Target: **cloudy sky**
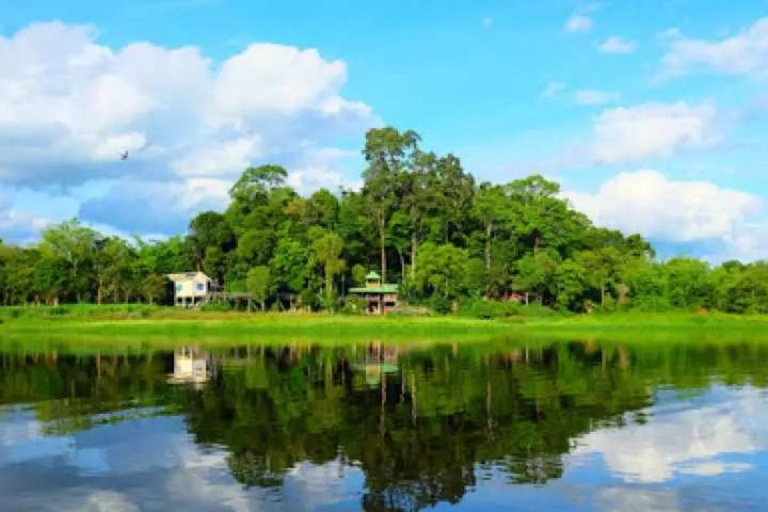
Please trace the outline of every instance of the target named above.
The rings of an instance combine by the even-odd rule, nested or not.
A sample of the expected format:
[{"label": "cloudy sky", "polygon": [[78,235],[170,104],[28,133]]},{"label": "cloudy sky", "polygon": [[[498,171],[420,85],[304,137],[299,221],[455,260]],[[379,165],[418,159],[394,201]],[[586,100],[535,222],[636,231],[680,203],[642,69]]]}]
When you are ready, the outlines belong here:
[{"label": "cloudy sky", "polygon": [[[438,0],[398,0],[377,4],[345,1],[161,0],[27,0],[0,3],[0,238],[18,242],[33,241],[45,224],[76,216],[108,232],[162,235],[183,232],[192,213],[225,205],[228,186],[247,165],[276,161],[291,170],[290,183],[302,191],[359,184],[361,139],[367,128],[387,124],[420,132],[427,147],[460,155],[469,171],[483,179],[502,183],[537,171],[561,182],[572,203],[600,224],[647,235],[665,255],[688,254],[716,261],[736,257],[752,261],[768,254],[768,182],[764,176],[768,153],[768,4],[763,0],[649,0],[642,2],[554,0],[550,2],[491,0],[446,3]],[[122,151],[130,151],[129,161],[118,160]]]}]

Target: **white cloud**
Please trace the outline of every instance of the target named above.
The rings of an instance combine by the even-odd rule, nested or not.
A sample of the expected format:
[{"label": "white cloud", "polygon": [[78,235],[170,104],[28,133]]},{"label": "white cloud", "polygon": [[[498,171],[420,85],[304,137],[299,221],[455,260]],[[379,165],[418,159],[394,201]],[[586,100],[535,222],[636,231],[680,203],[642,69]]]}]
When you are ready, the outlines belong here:
[{"label": "white cloud", "polygon": [[346,81],[346,66],[342,61],[326,62],[315,49],[305,50],[274,44],[255,44],[248,47],[244,52],[229,59],[222,66],[215,83],[215,102],[221,114],[237,119],[251,115],[265,115],[275,112],[291,114],[303,110],[311,110],[336,97],[336,93]]},{"label": "white cloud", "polygon": [[752,75],[762,78],[768,77],[768,18],[761,18],[745,30],[734,36],[717,41],[710,41],[685,38],[678,32],[669,33],[670,48],[662,59],[663,76],[678,75],[697,69],[711,70],[720,73],[732,75]]},{"label": "white cloud", "polygon": [[671,103],[673,104],[648,103],[632,107],[624,107],[607,110],[600,115],[594,126],[593,156],[598,163],[613,164],[650,157],[668,156],[679,150],[711,146],[719,141],[717,129],[718,113],[714,106],[706,104],[691,106],[684,102]]},{"label": "white cloud", "polygon": [[768,241],[765,228],[747,229],[749,222],[762,212],[764,202],[762,198],[745,192],[719,187],[712,183],[704,181],[675,181],[654,170],[642,170],[633,172],[623,172],[603,183],[597,192],[593,194],[570,192],[564,194],[571,202],[575,208],[583,212],[599,225],[621,230],[627,233],[640,233],[656,242],[689,243],[713,242],[720,248],[718,253],[705,255],[709,260],[718,261],[735,257],[747,260],[753,260],[764,256]]},{"label": "white cloud", "polygon": [[292,170],[289,174],[287,183],[301,193],[309,193],[322,187],[335,193],[341,187],[348,189],[356,185],[349,182],[336,170],[340,161],[356,156],[357,152],[328,147],[320,147],[308,145],[305,149],[303,158],[295,163]]},{"label": "white cloud", "polygon": [[593,28],[593,23],[591,18],[585,14],[581,13],[575,13],[567,20],[564,27],[567,32],[575,33],[584,32],[590,32]]},{"label": "white cloud", "polygon": [[[166,48],[148,43],[134,43],[117,50],[97,43],[97,31],[91,26],[74,26],[57,22],[31,25],[8,37],[0,37],[0,180],[4,185],[40,189],[70,187],[105,179],[130,190],[114,194],[145,202],[123,205],[132,210],[154,209],[148,202],[178,197],[181,190],[198,189],[198,177],[232,182],[245,167],[268,161],[290,166],[300,162],[307,168],[307,148],[322,147],[342,137],[357,136],[378,122],[367,104],[346,99],[340,94],[348,76],[345,62],[325,60],[317,50],[273,44],[255,44],[220,63],[214,63],[194,47]],[[216,194],[197,203],[198,207],[221,200]],[[97,220],[109,223],[110,216],[105,207]],[[118,160],[124,150],[131,154],[127,161]],[[93,214],[95,201],[82,210]],[[309,162],[317,169],[326,163]]]},{"label": "white cloud", "polygon": [[189,154],[173,161],[171,165],[179,176],[215,176],[219,175],[232,176],[244,170],[247,166],[261,155],[260,142],[258,135],[231,140],[218,144],[212,144],[207,147],[193,151]]},{"label": "white cloud", "polygon": [[744,464],[728,464],[717,459],[722,456],[751,453],[766,446],[765,434],[758,427],[767,418],[764,412],[766,402],[764,393],[760,390],[747,388],[727,392],[729,400],[697,408],[657,410],[646,425],[631,424],[621,428],[596,430],[580,438],[573,456],[577,458],[593,454],[600,454],[608,469],[626,482],[639,483],[664,483],[679,474],[695,474],[701,476],[714,476],[727,472],[747,471],[751,466]]},{"label": "white cloud", "polygon": [[83,203],[80,212],[81,216],[89,221],[112,226],[123,232],[159,234],[178,233],[186,231],[192,212],[221,209],[228,203],[228,191],[231,186],[231,181],[212,178],[192,178],[184,180],[162,181],[152,181],[140,179],[125,178],[114,183],[105,196],[88,200]]},{"label": "white cloud", "polygon": [[613,91],[585,90],[579,90],[574,93],[574,99],[577,104],[582,105],[600,105],[608,103],[613,103],[619,101],[621,98],[621,94],[617,92]]},{"label": "white cloud", "polygon": [[637,43],[633,41],[616,36],[611,36],[604,40],[598,47],[602,53],[615,54],[626,54],[633,53],[637,47]]},{"label": "white cloud", "polygon": [[[0,238],[6,241],[19,242],[25,243],[33,240],[48,223],[46,219],[40,216],[13,207],[8,200],[0,196]],[[2,436],[0,436],[0,444],[2,441]]]}]

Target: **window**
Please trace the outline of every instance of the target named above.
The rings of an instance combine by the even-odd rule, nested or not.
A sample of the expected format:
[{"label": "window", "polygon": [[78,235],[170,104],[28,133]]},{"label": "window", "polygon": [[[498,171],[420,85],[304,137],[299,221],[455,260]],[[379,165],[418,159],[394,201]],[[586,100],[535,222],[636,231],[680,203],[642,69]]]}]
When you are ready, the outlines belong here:
[{"label": "window", "polygon": [[204,291],[205,287],[206,286],[202,283],[197,283],[196,286],[196,290],[199,291]]},{"label": "window", "polygon": [[177,292],[181,292],[183,288],[183,285],[181,284],[176,284],[175,289]]}]

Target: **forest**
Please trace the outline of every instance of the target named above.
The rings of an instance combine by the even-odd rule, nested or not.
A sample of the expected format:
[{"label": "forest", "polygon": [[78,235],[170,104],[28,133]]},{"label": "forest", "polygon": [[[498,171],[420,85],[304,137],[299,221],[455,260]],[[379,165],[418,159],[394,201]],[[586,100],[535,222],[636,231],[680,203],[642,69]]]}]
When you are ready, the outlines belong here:
[{"label": "forest", "polygon": [[728,261],[714,268],[702,260],[680,257],[659,261],[651,244],[635,233],[630,235],[596,226],[562,197],[559,185],[536,174],[504,184],[478,182],[455,155],[439,155],[422,148],[418,133],[388,127],[369,130],[365,137],[363,183],[359,190],[318,190],[305,198],[286,184],[287,170],[274,164],[246,169],[230,190],[231,202],[223,212],[205,211],[191,219],[187,233],[160,240],[130,239],[104,235],[75,219],[45,228],[38,243],[22,246],[0,243],[0,303],[7,305],[76,303],[162,303],[167,297],[166,273],[202,270],[229,291],[248,291],[265,309],[282,307],[278,297],[296,296],[295,305],[307,310],[336,310],[344,308],[347,289],[361,285],[367,272],[376,269],[387,283],[399,283],[402,297],[408,304],[427,306],[439,314],[464,309],[513,308],[510,297],[527,297],[530,308],[575,312],[612,311],[715,310],[732,313],[768,313],[768,263]]}]

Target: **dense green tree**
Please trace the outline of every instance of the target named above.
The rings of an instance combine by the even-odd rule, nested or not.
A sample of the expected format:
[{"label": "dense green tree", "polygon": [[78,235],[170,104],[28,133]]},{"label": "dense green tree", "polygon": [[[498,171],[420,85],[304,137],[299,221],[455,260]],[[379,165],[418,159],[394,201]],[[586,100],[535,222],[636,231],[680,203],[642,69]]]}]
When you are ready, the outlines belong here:
[{"label": "dense green tree", "polygon": [[433,294],[441,298],[453,300],[459,298],[467,292],[470,286],[467,271],[470,265],[470,258],[467,251],[449,244],[438,245],[431,242],[425,242],[417,254],[417,270],[415,276],[414,287],[419,293]]},{"label": "dense green tree", "polygon": [[312,244],[312,254],[313,260],[323,268],[325,291],[326,299],[330,301],[334,295],[333,279],[346,269],[346,263],[341,257],[343,249],[343,241],[341,237],[334,233],[325,233],[318,237]]},{"label": "dense green tree", "polygon": [[248,292],[253,295],[253,297],[260,305],[263,312],[266,308],[265,305],[270,293],[271,281],[270,269],[266,266],[258,266],[253,268],[247,273],[246,286]]},{"label": "dense green tree", "polygon": [[5,304],[54,304],[61,301],[128,302],[156,302],[164,299],[163,274],[201,269],[230,291],[246,291],[249,271],[255,267],[268,267],[271,277],[270,291],[279,302],[317,309],[321,305],[336,307],[337,284],[363,285],[363,275],[379,266],[384,282],[399,282],[408,301],[439,304],[442,310],[459,300],[484,296],[487,300],[502,299],[514,291],[528,295],[544,305],[574,311],[590,311],[597,303],[604,309],[617,308],[651,310],[710,308],[733,313],[768,313],[766,263],[727,262],[716,268],[689,257],[658,261],[650,243],[638,235],[597,227],[562,198],[559,185],[537,174],[505,184],[477,183],[455,155],[442,155],[423,149],[418,134],[389,127],[371,129],[365,139],[363,179],[361,190],[343,189],[337,192],[321,189],[304,198],[287,184],[288,171],[276,164],[247,168],[231,187],[231,202],[223,212],[203,211],[190,220],[188,233],[161,240],[124,239],[103,235],[75,220],[46,227],[38,244],[22,247],[0,243],[0,303]]},{"label": "dense green tree", "polygon": [[87,265],[91,264],[94,255],[97,237],[96,232],[89,228],[83,226],[76,220],[72,220],[51,226],[43,230],[40,248],[45,256],[62,259],[68,266],[70,275],[69,284],[70,290],[76,298],[79,303],[89,287],[84,274],[87,270]]},{"label": "dense green tree", "polygon": [[421,138],[414,132],[409,130],[402,133],[391,127],[372,129],[366,135],[365,147],[363,151],[368,167],[363,173],[365,181],[362,193],[366,199],[366,208],[370,214],[378,234],[382,279],[387,280],[387,247],[386,240],[387,226],[393,212],[399,203],[403,175],[413,164],[413,159],[418,151],[418,142]]}]

